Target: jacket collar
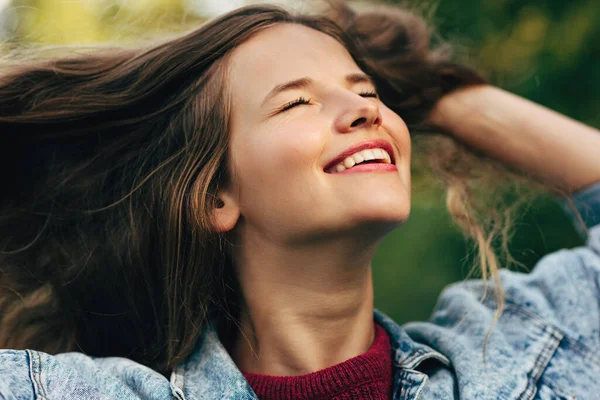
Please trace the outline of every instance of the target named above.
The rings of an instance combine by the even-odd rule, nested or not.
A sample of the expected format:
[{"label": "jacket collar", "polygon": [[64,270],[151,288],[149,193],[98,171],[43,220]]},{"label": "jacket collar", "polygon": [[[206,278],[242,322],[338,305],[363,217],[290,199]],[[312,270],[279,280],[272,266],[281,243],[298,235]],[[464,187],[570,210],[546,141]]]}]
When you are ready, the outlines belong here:
[{"label": "jacket collar", "polygon": [[171,377],[171,386],[182,393],[185,400],[216,399],[258,399],[242,374],[219,339],[215,321],[210,321],[205,326],[193,352],[186,360],[175,369]]},{"label": "jacket collar", "polygon": [[[241,372],[237,367],[220,341],[218,337],[215,323],[212,321],[206,324],[193,352],[185,361],[176,368],[171,377],[171,385],[174,393],[178,393],[182,399],[189,400],[218,398],[237,399],[258,399]],[[414,369],[423,361],[431,358],[436,359],[448,366],[450,361],[444,356],[426,345],[416,342],[409,337],[406,332],[391,319],[378,310],[374,310],[374,320],[387,331],[392,346],[394,369]]]},{"label": "jacket collar", "polygon": [[432,359],[436,359],[446,366],[450,366],[450,362],[448,358],[430,347],[424,344],[414,341],[407,333],[404,329],[397,324],[390,318],[375,308],[374,313],[375,321],[385,329],[390,338],[393,354],[393,358],[395,366],[402,369],[414,369],[425,360]]}]

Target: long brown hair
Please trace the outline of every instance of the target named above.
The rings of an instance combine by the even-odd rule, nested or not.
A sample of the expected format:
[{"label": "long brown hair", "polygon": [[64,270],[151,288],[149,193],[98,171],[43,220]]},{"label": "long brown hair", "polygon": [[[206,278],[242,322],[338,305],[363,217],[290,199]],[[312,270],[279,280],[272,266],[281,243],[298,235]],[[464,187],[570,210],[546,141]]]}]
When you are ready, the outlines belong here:
[{"label": "long brown hair", "polygon": [[470,68],[452,62],[429,48],[429,29],[421,18],[403,10],[356,14],[342,3],[336,3],[326,16],[297,16],[274,6],[248,6],[208,22],[187,35],[142,49],[108,49],[40,60],[5,61],[0,78],[0,176],[4,193],[0,201],[0,347],[36,349],[52,353],[78,350],[94,356],[124,356],[166,373],[191,352],[204,324],[213,313],[235,321],[237,295],[236,284],[226,249],[228,239],[211,229],[210,218],[217,191],[228,183],[228,118],[230,104],[227,89],[227,54],[254,34],[277,23],[299,23],[326,33],[343,43],[361,67],[374,78],[383,101],[406,120],[409,126],[416,130],[439,98],[450,90],[484,82],[482,77]]}]

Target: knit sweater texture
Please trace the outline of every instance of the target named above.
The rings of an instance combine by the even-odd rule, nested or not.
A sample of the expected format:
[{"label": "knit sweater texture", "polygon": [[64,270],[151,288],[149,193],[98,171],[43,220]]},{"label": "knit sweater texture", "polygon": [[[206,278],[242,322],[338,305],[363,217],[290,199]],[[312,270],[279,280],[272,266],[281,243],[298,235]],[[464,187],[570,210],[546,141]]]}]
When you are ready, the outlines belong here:
[{"label": "knit sweater texture", "polygon": [[308,374],[297,376],[274,376],[243,372],[245,377],[260,400],[323,400],[327,399],[342,400],[360,399],[369,400],[388,400],[392,398],[392,364],[390,340],[384,328],[375,323],[375,339],[367,352],[330,367]]}]

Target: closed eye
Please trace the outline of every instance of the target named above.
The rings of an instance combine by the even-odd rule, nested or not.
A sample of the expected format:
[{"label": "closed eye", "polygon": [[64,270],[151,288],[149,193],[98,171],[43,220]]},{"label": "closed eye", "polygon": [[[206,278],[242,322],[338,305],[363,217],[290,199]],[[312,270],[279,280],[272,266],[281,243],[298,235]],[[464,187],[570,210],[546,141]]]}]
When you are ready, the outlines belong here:
[{"label": "closed eye", "polygon": [[[310,104],[311,100],[310,98],[306,99],[302,96],[298,98],[283,105],[278,111],[279,112],[283,112],[295,107],[299,105],[308,104]],[[366,91],[368,92],[364,92],[358,93],[362,97],[366,97],[379,98],[378,94],[374,91]]]},{"label": "closed eye", "polygon": [[369,91],[367,92],[363,92],[359,93],[360,96],[365,97],[370,97],[377,98],[380,96],[374,91]]},{"label": "closed eye", "polygon": [[279,112],[287,111],[288,110],[298,105],[305,104],[309,104],[311,100],[312,99],[305,99],[304,97],[300,97],[297,99],[289,102],[283,105],[279,110]]}]

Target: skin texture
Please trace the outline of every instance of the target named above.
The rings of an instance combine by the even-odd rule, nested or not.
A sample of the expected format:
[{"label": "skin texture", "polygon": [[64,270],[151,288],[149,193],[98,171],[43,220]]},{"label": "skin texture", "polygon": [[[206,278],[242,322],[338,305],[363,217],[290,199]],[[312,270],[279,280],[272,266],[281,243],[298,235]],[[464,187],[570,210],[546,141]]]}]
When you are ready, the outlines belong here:
[{"label": "skin texture", "polygon": [[596,129],[581,123],[549,109],[496,87],[485,85],[451,93],[440,100],[431,115],[431,123],[461,141],[493,158],[497,159],[509,166],[532,176],[553,188],[570,193],[584,188],[600,180],[600,132]]},{"label": "skin texture", "polygon": [[[242,317],[243,333],[230,351],[241,371],[276,375],[299,375],[325,368],[367,351],[373,340],[371,259],[381,239],[408,218],[410,207],[410,137],[403,120],[370,94],[375,90],[370,82],[348,83],[346,76],[362,72],[342,45],[326,34],[296,24],[280,24],[263,31],[235,50],[230,59],[230,89],[233,99],[230,162],[233,179],[230,187],[218,194],[224,205],[215,211],[215,223],[219,229],[235,233],[233,255],[246,307]],[[348,147],[370,139],[386,139],[394,149],[397,171],[333,174],[324,172],[325,166]],[[266,97],[273,88],[286,82],[306,77],[312,79],[312,84]],[[311,101],[282,112],[279,108],[301,96]]]}]

